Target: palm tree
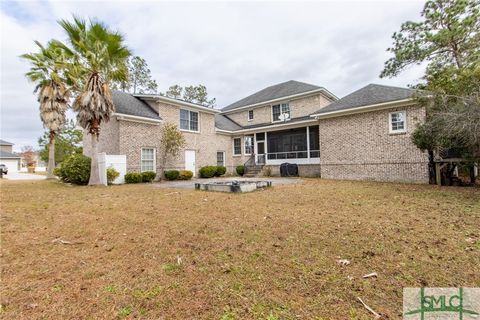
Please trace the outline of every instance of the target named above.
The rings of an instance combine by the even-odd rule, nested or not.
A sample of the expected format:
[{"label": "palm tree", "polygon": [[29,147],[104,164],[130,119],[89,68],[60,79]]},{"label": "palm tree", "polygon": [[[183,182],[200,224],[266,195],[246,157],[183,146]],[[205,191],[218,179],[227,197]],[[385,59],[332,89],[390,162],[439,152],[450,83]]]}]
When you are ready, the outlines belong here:
[{"label": "palm tree", "polygon": [[29,61],[31,65],[31,69],[25,75],[29,80],[37,84],[34,92],[38,92],[38,100],[40,104],[40,117],[44,125],[49,131],[49,154],[47,172],[47,179],[55,179],[53,172],[55,165],[55,138],[58,131],[62,129],[66,121],[66,113],[70,96],[70,92],[66,85],[63,75],[63,70],[69,59],[68,53],[64,51],[61,45],[56,41],[50,41],[45,48],[40,42],[35,41],[40,50],[36,53],[23,54],[20,57]]},{"label": "palm tree", "polygon": [[71,51],[75,54],[75,61],[69,71],[70,79],[79,86],[83,86],[73,104],[73,108],[77,113],[78,122],[91,136],[92,149],[91,166],[89,185],[96,185],[101,184],[100,180],[97,156],[97,145],[100,132],[100,125],[104,122],[108,122],[111,115],[115,110],[109,85],[113,81],[125,81],[128,77],[127,61],[131,54],[129,50],[124,44],[124,37],[116,31],[109,30],[107,26],[100,22],[93,20],[87,22],[74,16],[73,23],[65,20],[58,21],[62,28],[66,31]]}]

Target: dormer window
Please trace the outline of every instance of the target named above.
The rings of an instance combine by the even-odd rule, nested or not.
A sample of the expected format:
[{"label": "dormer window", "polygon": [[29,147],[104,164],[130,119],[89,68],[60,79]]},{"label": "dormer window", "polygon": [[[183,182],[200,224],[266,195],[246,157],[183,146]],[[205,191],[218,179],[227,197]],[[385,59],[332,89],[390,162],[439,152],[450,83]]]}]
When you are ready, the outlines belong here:
[{"label": "dormer window", "polygon": [[282,121],[286,121],[290,119],[290,111],[289,104],[287,103],[281,103],[283,104],[273,105],[272,108],[272,120],[273,122]]},{"label": "dormer window", "polygon": [[249,110],[248,113],[248,121],[252,121],[254,118],[254,110]]}]

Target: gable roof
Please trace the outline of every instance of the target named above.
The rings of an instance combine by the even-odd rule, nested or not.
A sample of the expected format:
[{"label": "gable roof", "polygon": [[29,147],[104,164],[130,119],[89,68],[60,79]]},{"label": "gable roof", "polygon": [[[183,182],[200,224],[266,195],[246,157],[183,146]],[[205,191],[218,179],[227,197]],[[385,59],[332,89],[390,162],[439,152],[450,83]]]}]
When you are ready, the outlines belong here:
[{"label": "gable roof", "polygon": [[286,82],[285,82],[268,87],[257,92],[240,100],[229,105],[221,109],[223,112],[232,110],[243,107],[284,97],[305,93],[316,90],[325,90],[324,88],[314,85],[296,81],[291,80]]},{"label": "gable roof", "polygon": [[404,88],[389,86],[374,84],[370,84],[330,104],[314,113],[312,114],[315,115],[330,112],[342,111],[359,107],[373,105],[381,103],[390,102],[412,98],[412,96],[416,90]]},{"label": "gable roof", "polygon": [[158,120],[162,120],[161,119],[157,112],[147,103],[137,98],[130,94],[121,91],[113,90],[112,95],[113,102],[117,113],[136,116],[141,117],[154,119]]},{"label": "gable roof", "polygon": [[0,158],[22,158],[18,155],[10,152],[5,151],[1,151],[0,149]]},{"label": "gable roof", "polygon": [[237,123],[229,118],[228,116],[218,114],[216,115],[215,116],[215,126],[217,129],[229,131],[233,131],[242,129],[242,126],[241,126]]},{"label": "gable roof", "polygon": [[4,145],[13,146],[14,144],[1,139],[0,140],[0,145]]}]

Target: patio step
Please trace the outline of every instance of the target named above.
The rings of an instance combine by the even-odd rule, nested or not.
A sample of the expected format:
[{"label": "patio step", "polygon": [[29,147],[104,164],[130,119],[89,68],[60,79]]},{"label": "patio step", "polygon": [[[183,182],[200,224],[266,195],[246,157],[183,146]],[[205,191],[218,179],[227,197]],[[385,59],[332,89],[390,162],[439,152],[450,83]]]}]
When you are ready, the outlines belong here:
[{"label": "patio step", "polygon": [[246,172],[244,175],[244,177],[254,177],[258,176],[261,172],[263,168],[263,166],[250,166],[246,167]]}]

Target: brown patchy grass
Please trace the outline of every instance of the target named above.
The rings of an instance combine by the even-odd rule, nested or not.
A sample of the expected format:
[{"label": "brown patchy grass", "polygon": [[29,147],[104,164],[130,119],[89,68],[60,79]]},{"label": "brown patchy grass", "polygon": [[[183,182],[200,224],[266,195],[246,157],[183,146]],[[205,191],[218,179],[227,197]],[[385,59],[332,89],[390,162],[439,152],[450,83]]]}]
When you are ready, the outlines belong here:
[{"label": "brown patchy grass", "polygon": [[[1,318],[6,319],[113,319],[118,318],[173,319],[366,319],[371,317],[355,298],[360,297],[373,309],[391,319],[400,319],[402,307],[402,288],[424,286],[478,286],[480,282],[480,194],[479,189],[321,180],[311,179],[300,185],[286,185],[248,194],[228,194],[155,188],[150,185],[130,185],[107,187],[74,187],[55,182],[1,182]],[[342,267],[337,264],[337,259],[350,259],[352,264]],[[361,279],[362,275],[376,271],[379,278]],[[52,243],[58,238],[74,243],[70,244]]]}]

